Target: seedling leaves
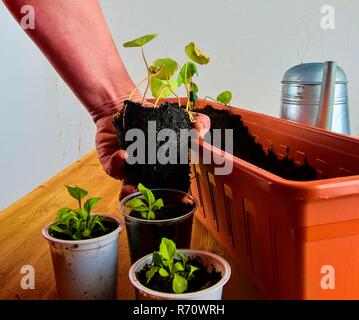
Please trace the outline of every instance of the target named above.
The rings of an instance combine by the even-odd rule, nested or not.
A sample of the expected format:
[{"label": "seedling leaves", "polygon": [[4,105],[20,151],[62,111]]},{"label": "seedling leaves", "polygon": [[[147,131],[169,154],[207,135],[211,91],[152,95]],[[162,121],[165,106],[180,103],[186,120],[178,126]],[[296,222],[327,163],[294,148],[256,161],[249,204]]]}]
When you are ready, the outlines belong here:
[{"label": "seedling leaves", "polygon": [[172,286],[173,291],[177,294],[180,294],[186,291],[187,289],[188,284],[186,279],[177,273],[176,274],[175,272],[173,281]]},{"label": "seedling leaves", "polygon": [[192,42],[185,47],[185,51],[188,57],[193,61],[197,63],[202,65],[207,64],[210,62],[210,57],[202,52],[196,45],[194,42]]},{"label": "seedling leaves", "polygon": [[225,91],[223,92],[218,95],[216,100],[221,103],[225,105],[227,105],[231,102],[232,98],[232,93],[229,91]]},{"label": "seedling leaves", "polygon": [[78,186],[73,187],[71,186],[66,186],[67,189],[70,195],[75,199],[79,201],[81,201],[88,193],[87,191],[83,189]]},{"label": "seedling leaves", "polygon": [[157,74],[156,73],[156,77],[162,80],[169,80],[175,73],[178,69],[178,65],[177,62],[170,58],[161,58],[163,59],[158,59],[154,61],[151,67],[152,70],[159,70]]},{"label": "seedling leaves", "polygon": [[163,237],[160,246],[160,253],[162,257],[163,258],[168,261],[171,261],[174,257],[176,253],[176,247],[175,243],[171,240]]},{"label": "seedling leaves", "polygon": [[152,40],[157,37],[157,34],[149,34],[135,39],[131,41],[125,43],[122,45],[126,48],[131,47],[142,47]]},{"label": "seedling leaves", "polygon": [[152,77],[151,80],[150,85],[151,91],[153,96],[157,98],[161,96],[161,98],[165,98],[169,96],[175,91],[177,87],[177,83],[176,81],[172,79],[166,80],[162,80],[156,77]]}]

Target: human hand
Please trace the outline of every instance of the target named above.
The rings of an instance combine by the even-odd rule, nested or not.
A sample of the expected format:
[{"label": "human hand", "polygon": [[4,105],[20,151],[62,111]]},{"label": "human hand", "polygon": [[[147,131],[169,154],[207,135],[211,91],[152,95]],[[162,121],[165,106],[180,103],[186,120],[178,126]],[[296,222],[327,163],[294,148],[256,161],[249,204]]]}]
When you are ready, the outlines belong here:
[{"label": "human hand", "polygon": [[[204,138],[204,135],[209,131],[210,127],[210,118],[206,115],[198,113],[193,113],[193,115],[196,120],[196,121],[193,125],[193,127],[197,130],[199,137]],[[119,198],[121,200],[128,195],[138,191],[136,186],[122,184],[122,186]],[[124,159],[126,159],[126,153],[124,150],[120,150],[125,152],[125,156]]]},{"label": "human hand", "polygon": [[[105,172],[112,177],[116,179],[124,179],[124,167],[126,162],[127,154],[125,150],[119,149],[117,139],[116,131],[113,124],[113,121],[115,114],[105,116],[96,120],[96,125],[97,129],[96,138],[96,147],[100,162],[102,165]],[[210,120],[208,116],[201,114],[193,113],[194,116],[197,121],[194,123],[194,127],[198,132],[199,136],[203,137],[210,127]],[[136,191],[135,186],[129,185],[122,185],[120,199]],[[142,98],[140,94],[138,94],[131,99],[137,102],[142,102]],[[148,102],[145,102],[145,105],[152,105]],[[124,104],[122,100],[121,105]]]}]

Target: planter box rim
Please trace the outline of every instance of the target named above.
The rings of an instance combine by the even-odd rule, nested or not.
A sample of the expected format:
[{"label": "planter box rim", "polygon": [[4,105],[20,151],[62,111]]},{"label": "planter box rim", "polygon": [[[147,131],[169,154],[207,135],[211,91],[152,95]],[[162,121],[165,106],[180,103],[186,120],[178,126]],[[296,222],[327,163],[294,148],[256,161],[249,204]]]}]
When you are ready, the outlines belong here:
[{"label": "planter box rim", "polygon": [[[359,191],[359,174],[307,181],[302,181],[288,180],[244,160],[227,153],[201,140],[199,143],[200,148],[210,149],[213,154],[232,157],[235,171],[235,167],[240,168],[248,177],[248,179],[255,180],[257,184],[259,183],[261,188],[275,192],[283,197],[298,200],[324,200],[328,198],[337,198],[350,195],[356,195]],[[208,100],[203,105],[203,99],[198,99],[197,107],[200,109],[208,105],[218,109],[229,109],[237,111],[243,114],[258,116],[271,122],[275,122],[285,126],[291,126],[299,129],[306,133],[321,134],[332,139],[336,139],[337,143],[345,142],[350,143],[354,146],[359,144],[359,138],[337,133],[296,122],[287,120],[248,110],[232,106],[227,106]],[[167,99],[162,99],[162,101],[177,102],[177,98],[169,98]],[[188,98],[180,98],[182,104]]]}]

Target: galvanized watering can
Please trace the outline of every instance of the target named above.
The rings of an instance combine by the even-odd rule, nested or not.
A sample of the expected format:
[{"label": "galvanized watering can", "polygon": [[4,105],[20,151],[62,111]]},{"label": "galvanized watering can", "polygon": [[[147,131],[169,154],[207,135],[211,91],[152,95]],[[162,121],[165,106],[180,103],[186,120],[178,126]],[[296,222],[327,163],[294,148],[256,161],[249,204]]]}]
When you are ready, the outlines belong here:
[{"label": "galvanized watering can", "polygon": [[350,134],[350,129],[347,78],[343,70],[334,61],[329,61],[325,63],[307,63],[298,65],[288,70],[285,74],[282,83],[281,117],[285,119],[291,120],[322,128],[344,134]]}]

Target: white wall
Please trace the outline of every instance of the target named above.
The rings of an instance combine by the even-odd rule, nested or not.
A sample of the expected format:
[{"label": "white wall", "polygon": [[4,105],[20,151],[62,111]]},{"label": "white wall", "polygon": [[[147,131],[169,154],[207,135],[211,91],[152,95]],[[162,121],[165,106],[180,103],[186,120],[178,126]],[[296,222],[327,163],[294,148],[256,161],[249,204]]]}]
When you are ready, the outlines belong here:
[{"label": "white wall", "polygon": [[12,203],[94,148],[94,126],[91,119],[85,110],[54,71],[47,61],[10,15],[4,6],[0,2],[0,120],[0,210]]},{"label": "white wall", "polygon": [[[159,57],[170,56],[182,63],[185,58],[183,48],[189,41],[194,41],[213,58],[211,64],[200,69],[200,95],[216,96],[219,91],[229,89],[233,91],[235,104],[252,110],[278,116],[280,106],[280,82],[285,71],[292,66],[302,62],[337,60],[346,72],[350,83],[349,89],[352,127],[353,134],[359,135],[359,65],[357,61],[359,54],[359,22],[357,18],[359,10],[359,1],[355,0],[267,0],[156,0],[152,1],[136,0],[101,0],[113,35],[127,66],[135,81],[142,79],[145,72],[138,50],[121,48],[122,42],[147,33],[157,33],[161,36],[145,48],[151,61]],[[89,116],[57,76],[47,62],[10,16],[2,4],[0,4],[0,98],[1,114],[0,137],[0,210],[37,186],[93,148],[94,127]],[[336,10],[336,28],[333,32],[320,29],[321,7],[326,4],[332,4]]]},{"label": "white wall", "polygon": [[[188,0],[176,1],[160,0],[152,1],[130,0],[114,0],[110,2],[108,13],[119,11],[122,19],[110,18],[111,29],[119,32],[119,38],[115,39],[129,69],[137,81],[143,78],[144,71],[139,52],[134,49],[122,49],[121,44],[125,40],[148,33],[158,33],[160,36],[146,48],[150,60],[168,55],[183,63],[185,58],[183,47],[191,41],[195,41],[202,49],[212,57],[212,63],[200,69],[200,96],[210,95],[215,97],[221,91],[228,88],[234,93],[234,103],[239,106],[278,117],[280,108],[281,80],[286,70],[293,66],[302,62],[315,62],[329,60],[337,60],[339,65],[344,69],[350,82],[349,89],[351,109],[352,130],[354,134],[359,135],[359,40],[359,0],[353,0],[236,0]],[[324,31],[320,26],[322,5],[333,4],[336,14],[336,30]]]}]

